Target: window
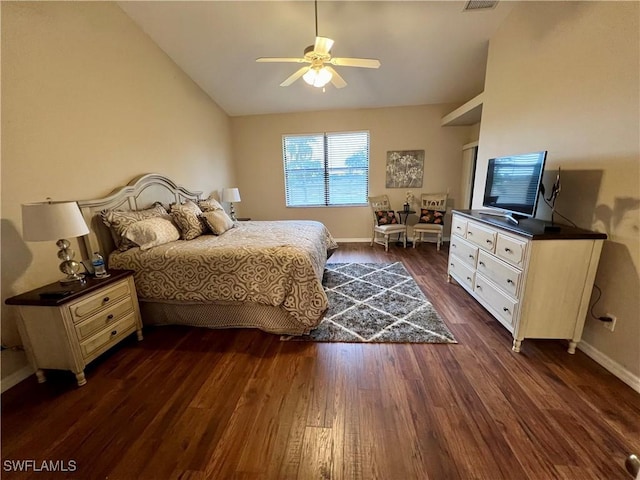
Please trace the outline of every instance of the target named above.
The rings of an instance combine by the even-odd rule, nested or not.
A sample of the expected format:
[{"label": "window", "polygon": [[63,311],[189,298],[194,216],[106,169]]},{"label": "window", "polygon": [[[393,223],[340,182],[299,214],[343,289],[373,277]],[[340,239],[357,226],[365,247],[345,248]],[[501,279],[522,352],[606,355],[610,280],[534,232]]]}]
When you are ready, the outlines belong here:
[{"label": "window", "polygon": [[315,206],[367,205],[368,199],[369,132],[340,132],[333,133],[302,135],[283,135],[283,150],[286,204],[288,207]]}]

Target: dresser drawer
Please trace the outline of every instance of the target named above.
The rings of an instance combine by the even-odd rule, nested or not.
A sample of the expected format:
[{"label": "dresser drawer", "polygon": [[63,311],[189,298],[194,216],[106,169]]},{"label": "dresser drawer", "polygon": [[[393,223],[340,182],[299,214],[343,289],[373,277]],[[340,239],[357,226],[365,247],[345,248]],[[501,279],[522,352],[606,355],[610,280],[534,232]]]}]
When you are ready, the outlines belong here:
[{"label": "dresser drawer", "polygon": [[88,357],[98,350],[108,346],[117,344],[123,336],[127,335],[136,329],[136,319],[134,313],[132,312],[115,323],[108,326],[95,335],[80,343],[80,347],[84,358]]},{"label": "dresser drawer", "polygon": [[113,324],[121,319],[125,315],[133,310],[133,302],[131,297],[125,297],[118,302],[107,308],[102,310],[95,315],[75,325],[76,332],[79,340],[81,340],[102,329],[107,325]]},{"label": "dresser drawer", "polygon": [[454,215],[452,221],[451,232],[460,235],[461,237],[465,237],[467,229],[467,221],[462,217]]},{"label": "dresser drawer", "polygon": [[456,256],[452,254],[449,258],[449,263],[448,270],[449,274],[454,276],[459,282],[464,284],[473,289],[474,285],[474,279],[475,273],[473,269],[472,269]]},{"label": "dresser drawer", "polygon": [[478,246],[488,251],[494,251],[496,241],[497,231],[484,227],[472,222],[467,222],[467,232],[466,239]]},{"label": "dresser drawer", "polygon": [[517,301],[509,297],[493,285],[480,274],[476,273],[474,292],[485,301],[504,322],[512,328],[514,327],[515,310],[517,306]]},{"label": "dresser drawer", "polygon": [[128,281],[125,280],[113,286],[100,291],[92,295],[81,301],[70,306],[71,313],[74,323],[77,323],[84,320],[98,312],[101,309],[114,304],[124,297],[131,296]]},{"label": "dresser drawer", "polygon": [[478,251],[478,248],[472,244],[464,240],[456,235],[452,235],[450,242],[450,253],[455,255],[466,263],[470,266],[475,269]]},{"label": "dresser drawer", "polygon": [[495,256],[483,251],[479,251],[477,267],[477,271],[493,281],[497,285],[507,293],[515,297],[518,295],[521,276],[521,271],[496,258]]},{"label": "dresser drawer", "polygon": [[516,266],[523,266],[527,242],[511,237],[502,234],[498,234],[496,248],[495,252],[499,257]]}]

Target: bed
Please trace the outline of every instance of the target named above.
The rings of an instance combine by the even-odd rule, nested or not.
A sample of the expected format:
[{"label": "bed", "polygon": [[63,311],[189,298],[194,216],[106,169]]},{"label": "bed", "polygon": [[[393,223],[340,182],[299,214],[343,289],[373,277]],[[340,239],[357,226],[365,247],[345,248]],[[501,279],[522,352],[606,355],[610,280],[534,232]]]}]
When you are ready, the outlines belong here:
[{"label": "bed", "polygon": [[153,208],[168,209],[169,205],[203,201],[202,192],[191,191],[158,174],[144,174],[103,198],[77,202],[90,229],[90,234],[80,239],[83,258],[89,258],[92,252],[99,251],[107,257],[109,268],[133,270],[143,321],[147,325],[179,324],[212,328],[257,328],[270,333],[293,335],[306,334],[320,322],[328,306],[328,301],[321,283],[325,262],[338,246],[324,225],[314,221],[256,221],[236,222],[232,228],[218,235],[207,233],[192,238],[169,241],[149,248],[134,245],[127,249],[118,244],[118,238],[104,222],[105,212],[116,212],[120,215],[136,214],[149,211]]}]

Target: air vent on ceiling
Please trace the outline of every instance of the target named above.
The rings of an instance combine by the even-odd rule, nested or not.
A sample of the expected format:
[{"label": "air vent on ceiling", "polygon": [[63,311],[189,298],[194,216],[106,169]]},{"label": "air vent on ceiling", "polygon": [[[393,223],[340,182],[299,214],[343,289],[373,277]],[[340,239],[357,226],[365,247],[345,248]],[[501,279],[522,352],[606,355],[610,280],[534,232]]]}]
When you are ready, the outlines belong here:
[{"label": "air vent on ceiling", "polygon": [[472,11],[484,9],[490,9],[495,8],[498,2],[497,0],[469,0],[466,4],[463,11]]}]

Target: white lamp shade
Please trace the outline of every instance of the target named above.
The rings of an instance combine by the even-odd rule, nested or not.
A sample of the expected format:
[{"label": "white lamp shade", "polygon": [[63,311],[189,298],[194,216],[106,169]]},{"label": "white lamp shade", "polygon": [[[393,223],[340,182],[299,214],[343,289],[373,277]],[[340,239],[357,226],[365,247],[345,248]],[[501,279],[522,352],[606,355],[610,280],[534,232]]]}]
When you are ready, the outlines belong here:
[{"label": "white lamp shade", "polygon": [[303,76],[304,81],[310,85],[317,87],[324,87],[332,78],[332,73],[324,67],[320,68],[310,68]]},{"label": "white lamp shade", "polygon": [[88,234],[89,230],[86,223],[76,202],[42,202],[42,203],[22,204],[22,215],[23,237],[25,241],[30,241],[34,242],[43,241],[50,241],[77,237]]},{"label": "white lamp shade", "polygon": [[224,188],[222,194],[222,201],[225,202],[239,202],[242,200],[241,199],[238,188]]}]

